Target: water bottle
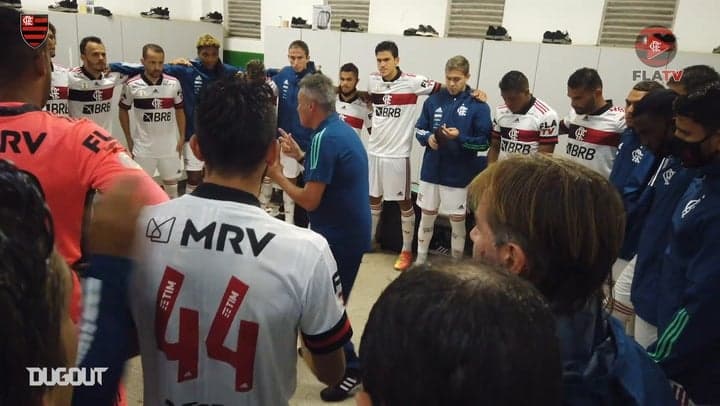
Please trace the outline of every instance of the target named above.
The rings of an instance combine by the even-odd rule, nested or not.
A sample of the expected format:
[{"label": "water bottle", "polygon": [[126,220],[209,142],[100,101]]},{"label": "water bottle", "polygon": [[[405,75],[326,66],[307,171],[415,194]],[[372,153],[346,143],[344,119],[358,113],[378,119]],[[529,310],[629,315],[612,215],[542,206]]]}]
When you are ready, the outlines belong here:
[{"label": "water bottle", "polygon": [[86,6],[87,14],[94,14],[94,0],[86,0]]}]

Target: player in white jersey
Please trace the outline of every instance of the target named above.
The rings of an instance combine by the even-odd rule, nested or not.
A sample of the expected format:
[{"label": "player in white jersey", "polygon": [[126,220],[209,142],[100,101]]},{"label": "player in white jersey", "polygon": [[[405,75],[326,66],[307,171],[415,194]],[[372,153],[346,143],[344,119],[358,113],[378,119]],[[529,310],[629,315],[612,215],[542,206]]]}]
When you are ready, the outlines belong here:
[{"label": "player in white jersey", "polygon": [[128,78],[124,75],[114,72],[106,74],[107,64],[105,47],[99,37],[90,36],[82,39],[80,43],[80,52],[83,66],[72,69],[68,74],[69,96],[69,116],[78,118],[85,117],[90,119],[111,133],[112,121],[112,108],[111,103],[115,87],[121,84]]},{"label": "player in white jersey", "polygon": [[504,75],[499,84],[501,95],[505,103],[496,108],[493,129],[491,146],[488,155],[488,162],[493,163],[500,159],[504,159],[510,154],[519,154],[526,155],[539,152],[552,154],[557,143],[559,119],[557,113],[546,103],[532,95],[529,89],[529,81],[523,73],[518,71],[510,71]]},{"label": "player in white jersey", "polygon": [[320,379],[331,386],[342,378],[345,366],[342,347],[350,338],[352,331],[341,300],[342,288],[328,243],[319,234],[270,217],[260,206],[257,196],[267,165],[275,163],[279,153],[276,138],[275,109],[268,89],[237,78],[224,78],[208,85],[197,106],[198,121],[195,135],[190,141],[194,153],[205,162],[206,175],[203,183],[191,194],[145,209],[138,224],[138,267],[130,283],[133,299],[130,304],[138,335],[143,366],[145,403],[156,405],[214,404],[219,405],[287,405],[296,385],[297,341],[298,329],[302,336],[303,349],[301,355]]},{"label": "player in white jersey", "polygon": [[590,68],[581,68],[574,72],[568,80],[568,96],[571,101],[571,110],[560,126],[560,133],[568,133],[568,142],[566,148],[563,152],[566,157],[600,173],[607,179],[610,175],[617,152],[621,134],[626,128],[624,108],[617,106],[613,106],[612,101],[604,99],[602,81],[597,71]]},{"label": "player in white jersey", "polygon": [[[51,85],[48,99],[44,109],[57,115],[68,116],[68,95],[69,91],[68,86],[68,69],[53,62],[52,67]],[[56,27],[50,22],[47,40],[47,47],[51,57],[54,58],[56,54],[56,47],[57,43],[56,36]]]},{"label": "player in white jersey", "polygon": [[417,101],[419,95],[428,95],[439,90],[442,85],[423,76],[405,73],[400,70],[397,44],[390,41],[383,41],[376,46],[375,50],[378,72],[370,74],[368,88],[373,106],[372,126],[373,130],[367,146],[369,162],[370,200],[372,220],[372,238],[374,239],[382,208],[383,200],[399,202],[403,235],[403,246],[394,268],[400,271],[406,270],[412,263],[412,243],[415,232],[415,214],[410,194],[410,165],[409,161],[418,109]]},{"label": "player in white jersey", "polygon": [[[359,72],[357,66],[352,63],[346,63],[340,69],[339,76],[338,97],[336,103],[336,111],[342,120],[352,127],[359,136],[361,136],[363,129],[367,128],[369,133],[371,130],[371,125],[372,115],[367,103],[360,94],[357,89],[357,84],[359,81]],[[367,148],[367,140],[361,138]]]},{"label": "player in white jersey", "polygon": [[[176,78],[163,74],[164,50],[157,44],[145,44],[141,61],[145,72],[132,78],[124,85],[120,102],[119,119],[128,144],[128,149],[137,163],[151,176],[158,170],[164,187],[170,198],[175,198],[178,194],[178,180],[181,174],[181,158],[184,145],[185,118],[181,85]],[[134,107],[135,116],[135,128],[131,133],[129,111]]]}]

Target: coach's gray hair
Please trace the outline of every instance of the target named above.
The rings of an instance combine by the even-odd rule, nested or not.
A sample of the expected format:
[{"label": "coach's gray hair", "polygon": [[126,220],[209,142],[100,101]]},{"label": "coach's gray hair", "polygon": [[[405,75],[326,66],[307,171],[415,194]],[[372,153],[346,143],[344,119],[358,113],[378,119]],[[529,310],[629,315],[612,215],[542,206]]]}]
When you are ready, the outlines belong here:
[{"label": "coach's gray hair", "polygon": [[300,81],[300,91],[305,94],[305,96],[317,103],[322,109],[328,112],[335,112],[335,107],[336,95],[337,89],[330,78],[321,73],[316,73],[307,76]]}]

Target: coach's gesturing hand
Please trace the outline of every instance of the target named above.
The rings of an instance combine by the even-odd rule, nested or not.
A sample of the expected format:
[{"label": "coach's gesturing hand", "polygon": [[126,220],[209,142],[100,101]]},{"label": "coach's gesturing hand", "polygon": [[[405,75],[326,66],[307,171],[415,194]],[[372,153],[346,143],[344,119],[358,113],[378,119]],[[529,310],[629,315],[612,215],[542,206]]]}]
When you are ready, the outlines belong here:
[{"label": "coach's gesturing hand", "polygon": [[298,162],[302,162],[304,158],[304,153],[299,146],[292,136],[292,135],[279,128],[278,130],[281,134],[279,138],[280,142],[281,151],[286,155],[298,161]]}]

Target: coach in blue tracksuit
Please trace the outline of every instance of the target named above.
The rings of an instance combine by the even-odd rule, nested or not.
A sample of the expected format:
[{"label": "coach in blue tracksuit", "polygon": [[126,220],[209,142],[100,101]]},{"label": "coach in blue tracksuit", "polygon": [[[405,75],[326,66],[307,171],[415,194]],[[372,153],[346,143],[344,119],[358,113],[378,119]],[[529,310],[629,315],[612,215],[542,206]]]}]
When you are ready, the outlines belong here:
[{"label": "coach in blue tracksuit", "polygon": [[[434,223],[440,210],[449,216],[452,231],[451,244],[451,253],[454,258],[461,258],[465,247],[466,229],[465,225],[467,192],[467,185],[478,172],[478,161],[484,159],[477,156],[478,151],[486,151],[489,147],[489,138],[492,125],[490,110],[487,104],[473,99],[470,87],[466,84],[469,77],[469,63],[464,56],[455,56],[447,61],[445,70],[447,83],[445,88],[429,97],[425,102],[420,116],[416,124],[416,138],[425,149],[421,171],[417,205],[423,210],[418,232],[418,252],[416,264],[426,263],[429,245],[433,234]],[[485,162],[481,163],[483,169]]]},{"label": "coach in blue tracksuit", "polygon": [[[335,110],[336,89],[331,80],[322,73],[305,77],[300,84],[298,95],[298,113],[301,124],[314,130],[308,150],[302,150],[292,136],[282,133],[281,140],[282,149],[289,156],[304,163],[306,185],[298,187],[283,175],[281,166],[275,165],[268,167],[267,176],[277,183],[294,201],[307,210],[311,228],[326,238],[337,264],[338,274],[342,289],[342,299],[347,302],[356,278],[363,255],[369,248],[371,227],[367,154],[360,139],[352,128],[339,118]],[[353,346],[350,342],[345,345],[346,371],[342,381],[321,391],[321,398],[326,401],[340,401],[350,396],[360,384],[360,362]]]},{"label": "coach in blue tracksuit", "polygon": [[670,239],[664,258],[659,284],[658,321],[659,340],[648,349],[652,357],[664,370],[668,377],[685,388],[691,400],[697,405],[720,404],[720,294],[720,196],[720,96],[720,82],[686,96],[682,96],[675,102],[677,153],[685,167],[698,168],[698,177],[694,178],[673,212]]}]

